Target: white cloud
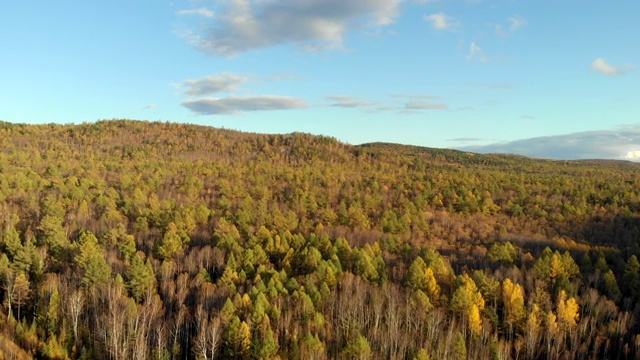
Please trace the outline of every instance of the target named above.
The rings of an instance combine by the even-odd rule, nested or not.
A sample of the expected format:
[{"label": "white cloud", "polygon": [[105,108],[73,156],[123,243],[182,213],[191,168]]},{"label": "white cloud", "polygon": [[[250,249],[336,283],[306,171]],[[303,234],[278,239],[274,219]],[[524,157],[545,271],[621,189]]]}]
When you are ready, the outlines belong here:
[{"label": "white cloud", "polygon": [[633,150],[633,151],[626,152],[628,153],[623,157],[626,159],[632,160],[635,161],[640,161],[640,150]]},{"label": "white cloud", "polygon": [[640,161],[640,131],[620,131],[604,130],[598,131],[581,132],[563,135],[540,137],[493,144],[482,146],[473,146],[461,148],[463,150],[484,153],[510,153],[539,158],[562,159],[611,159]]},{"label": "white cloud", "polygon": [[333,102],[328,106],[336,107],[351,108],[372,106],[377,103],[369,101],[362,100],[352,96],[342,95],[335,95],[333,96],[328,96],[325,98]]},{"label": "white cloud", "polygon": [[216,15],[215,14],[214,12],[206,8],[202,7],[202,8],[191,9],[185,10],[180,10],[176,12],[176,14],[181,15],[195,15],[202,16],[208,18],[212,18]]},{"label": "white cloud", "polygon": [[179,88],[185,88],[185,94],[194,96],[225,92],[235,91],[239,90],[238,84],[239,85],[249,80],[247,77],[229,73],[223,73],[218,75],[210,76],[200,79],[195,79],[187,80],[181,84],[178,85]]},{"label": "white cloud", "polygon": [[629,72],[633,70],[634,66],[630,65],[626,65],[617,67],[610,64],[603,58],[597,58],[592,62],[591,67],[592,69],[602,74],[607,75],[621,75]]},{"label": "white cloud", "polygon": [[467,61],[478,61],[484,63],[488,62],[488,59],[481,48],[474,42],[473,41],[470,45],[468,54],[467,55]]},{"label": "white cloud", "polygon": [[192,100],[186,100],[181,104],[192,111],[201,115],[225,115],[238,114],[247,112],[273,110],[296,109],[300,109],[308,107],[304,99],[283,96],[264,95],[260,96],[231,96],[223,98],[207,98]]},{"label": "white cloud", "polygon": [[430,22],[433,28],[439,30],[452,30],[458,27],[459,23],[457,22],[451,17],[441,12],[435,13],[424,17],[424,20]]},{"label": "white cloud", "polygon": [[240,0],[229,0],[219,5],[215,16],[204,33],[186,32],[182,35],[192,42],[198,48],[210,54],[229,56],[252,50],[285,44],[293,44],[308,50],[330,49],[342,47],[345,33],[356,28],[367,26],[380,27],[393,23],[399,13],[399,5],[403,0]]},{"label": "white cloud", "polygon": [[144,107],[145,111],[147,109],[152,109],[157,107],[157,105],[152,103]]}]

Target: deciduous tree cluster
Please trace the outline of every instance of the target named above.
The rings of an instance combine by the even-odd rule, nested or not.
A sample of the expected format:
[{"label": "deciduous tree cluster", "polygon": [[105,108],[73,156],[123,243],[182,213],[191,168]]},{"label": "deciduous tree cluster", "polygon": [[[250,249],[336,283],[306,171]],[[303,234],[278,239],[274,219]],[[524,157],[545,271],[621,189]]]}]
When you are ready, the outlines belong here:
[{"label": "deciduous tree cluster", "polygon": [[331,138],[302,134],[260,135],[189,125],[120,120],[74,125],[27,125],[0,123],[0,358],[212,359],[225,358],[286,359],[553,359],[640,358],[640,274],[638,165],[624,162],[582,162],[550,161],[383,144],[350,146]]}]

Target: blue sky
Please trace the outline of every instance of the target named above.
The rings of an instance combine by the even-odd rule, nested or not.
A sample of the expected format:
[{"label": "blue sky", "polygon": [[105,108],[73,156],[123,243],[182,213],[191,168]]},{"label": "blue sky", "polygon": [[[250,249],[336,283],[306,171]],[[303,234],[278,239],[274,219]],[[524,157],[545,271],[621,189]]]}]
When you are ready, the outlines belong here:
[{"label": "blue sky", "polygon": [[122,118],[192,123],[260,133],[285,133],[299,131],[332,136],[351,144],[379,141],[447,148],[462,148],[480,152],[512,152],[536,157],[640,159],[640,26],[636,25],[640,7],[638,0],[613,1],[569,0],[242,0],[30,1],[4,1],[0,6],[0,43],[4,44],[0,59],[0,120],[25,123],[83,123],[101,119]]}]

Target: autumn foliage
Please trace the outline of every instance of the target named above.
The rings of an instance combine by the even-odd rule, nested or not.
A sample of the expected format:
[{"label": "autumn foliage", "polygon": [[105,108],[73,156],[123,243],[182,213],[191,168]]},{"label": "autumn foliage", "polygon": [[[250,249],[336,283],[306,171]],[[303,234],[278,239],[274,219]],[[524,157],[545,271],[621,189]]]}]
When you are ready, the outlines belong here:
[{"label": "autumn foliage", "polygon": [[504,155],[487,155],[385,144],[348,145],[331,138],[303,134],[259,135],[190,125],[122,120],[76,125],[42,125],[0,124],[0,358],[210,359],[227,358],[262,359],[555,359],[640,358],[640,273],[639,166],[629,162],[536,160]]}]

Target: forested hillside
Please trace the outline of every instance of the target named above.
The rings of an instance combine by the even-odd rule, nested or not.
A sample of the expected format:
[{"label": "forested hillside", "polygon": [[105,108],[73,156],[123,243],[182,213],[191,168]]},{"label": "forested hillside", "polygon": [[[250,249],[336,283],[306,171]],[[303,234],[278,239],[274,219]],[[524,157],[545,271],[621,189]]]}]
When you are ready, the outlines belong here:
[{"label": "forested hillside", "polygon": [[170,123],[115,120],[77,125],[23,125],[0,122],[0,359],[52,358],[117,359],[468,359],[640,359],[640,261],[640,164],[610,161],[552,161],[384,144],[348,145],[331,138],[303,134],[265,135]]}]

